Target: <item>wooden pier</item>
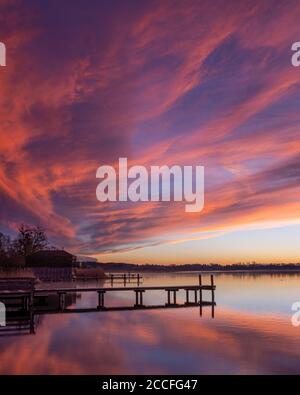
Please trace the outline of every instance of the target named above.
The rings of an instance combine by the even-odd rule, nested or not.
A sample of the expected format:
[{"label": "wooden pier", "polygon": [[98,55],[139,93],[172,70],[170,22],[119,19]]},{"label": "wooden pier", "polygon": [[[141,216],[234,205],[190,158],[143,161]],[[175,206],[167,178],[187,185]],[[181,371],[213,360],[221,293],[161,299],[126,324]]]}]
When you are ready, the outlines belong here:
[{"label": "wooden pier", "polygon": [[[210,284],[203,285],[201,275],[199,275],[199,284],[195,285],[188,285],[164,286],[160,285],[152,286],[145,286],[133,285],[118,287],[119,286],[107,287],[79,287],[33,288],[27,289],[23,282],[17,288],[4,290],[0,288],[0,301],[15,300],[22,300],[18,307],[23,311],[32,311],[39,314],[55,312],[104,311],[114,311],[144,309],[169,308],[184,307],[200,306],[200,314],[202,314],[202,306],[212,306],[212,316],[214,316],[215,298],[214,292],[216,288],[213,275],[210,276]],[[66,296],[79,293],[96,293],[98,296],[97,301],[97,305],[89,308],[80,309],[76,308],[66,308]],[[132,306],[109,306],[105,303],[107,294],[114,292],[132,292],[134,297]],[[158,291],[165,292],[166,298],[165,304],[161,305],[145,305],[144,298],[145,293],[150,291]],[[57,298],[57,305],[52,309],[40,307],[38,301],[53,296],[55,294]],[[178,291],[184,291],[185,299],[184,303],[178,303]],[[203,291],[209,291],[211,296],[210,300],[203,300]],[[136,274],[133,279],[141,279]]]},{"label": "wooden pier", "polygon": [[23,310],[27,311],[34,301],[35,279],[31,277],[25,277],[21,278],[15,277],[17,278],[0,278],[0,301],[5,300],[6,306],[12,309],[21,305]]},{"label": "wooden pier", "polygon": [[28,311],[11,311],[7,313],[6,320],[6,325],[0,328],[0,337],[18,336],[31,335],[35,335],[35,328],[37,324],[38,319],[38,315],[34,312],[32,308]]}]

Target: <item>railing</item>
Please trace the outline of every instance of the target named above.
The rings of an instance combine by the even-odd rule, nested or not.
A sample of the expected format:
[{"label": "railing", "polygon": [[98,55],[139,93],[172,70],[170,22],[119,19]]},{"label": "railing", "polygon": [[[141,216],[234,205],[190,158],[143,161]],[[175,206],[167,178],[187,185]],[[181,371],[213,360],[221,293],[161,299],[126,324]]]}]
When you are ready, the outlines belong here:
[{"label": "railing", "polygon": [[117,283],[123,283],[125,287],[127,283],[131,283],[136,282],[138,286],[143,280],[143,276],[141,274],[137,273],[125,273],[119,274],[121,273],[112,274],[110,273],[106,275],[107,279],[110,280],[111,286],[112,286]]}]

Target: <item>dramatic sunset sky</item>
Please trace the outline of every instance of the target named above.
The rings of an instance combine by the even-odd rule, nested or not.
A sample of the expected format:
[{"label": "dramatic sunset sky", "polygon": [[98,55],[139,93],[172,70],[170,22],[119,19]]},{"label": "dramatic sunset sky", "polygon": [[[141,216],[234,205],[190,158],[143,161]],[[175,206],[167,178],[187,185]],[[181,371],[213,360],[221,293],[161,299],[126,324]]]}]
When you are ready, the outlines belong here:
[{"label": "dramatic sunset sky", "polygon": [[[96,257],[101,261],[116,261],[144,263],[229,263],[241,261],[276,262],[300,262],[300,69],[291,66],[291,44],[300,40],[300,2],[275,0],[213,0],[150,1],[144,0],[71,0],[0,0],[0,39],[7,47],[7,67],[0,67],[0,232],[14,235],[19,223],[38,224],[45,228],[52,244],[78,254]],[[115,165],[120,157],[127,157],[130,165],[205,165],[205,209],[200,213],[185,213],[184,203],[101,203],[96,200],[96,170],[101,164]]]}]

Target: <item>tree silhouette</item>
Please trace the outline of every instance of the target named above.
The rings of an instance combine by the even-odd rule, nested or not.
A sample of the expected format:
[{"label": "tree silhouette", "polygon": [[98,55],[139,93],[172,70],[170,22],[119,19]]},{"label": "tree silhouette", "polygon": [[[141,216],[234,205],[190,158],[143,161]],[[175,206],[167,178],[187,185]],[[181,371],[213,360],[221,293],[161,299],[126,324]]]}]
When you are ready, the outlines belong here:
[{"label": "tree silhouette", "polygon": [[19,232],[15,241],[14,242],[14,248],[18,254],[25,257],[44,249],[48,246],[48,242],[47,237],[44,230],[39,227],[40,226],[35,227],[31,227],[23,223],[18,230]]}]

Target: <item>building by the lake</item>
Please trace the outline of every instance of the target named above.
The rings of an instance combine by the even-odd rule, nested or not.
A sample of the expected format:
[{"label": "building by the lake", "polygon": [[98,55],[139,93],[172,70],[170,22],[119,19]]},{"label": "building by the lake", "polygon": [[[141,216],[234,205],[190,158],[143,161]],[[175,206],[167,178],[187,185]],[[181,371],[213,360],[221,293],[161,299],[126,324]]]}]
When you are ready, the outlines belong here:
[{"label": "building by the lake", "polygon": [[26,257],[26,268],[30,268],[38,279],[42,281],[67,281],[72,279],[73,273],[73,269],[76,265],[76,257],[70,253],[64,250],[41,250]]}]

